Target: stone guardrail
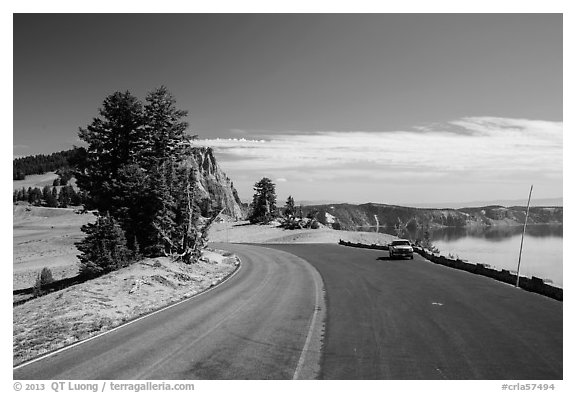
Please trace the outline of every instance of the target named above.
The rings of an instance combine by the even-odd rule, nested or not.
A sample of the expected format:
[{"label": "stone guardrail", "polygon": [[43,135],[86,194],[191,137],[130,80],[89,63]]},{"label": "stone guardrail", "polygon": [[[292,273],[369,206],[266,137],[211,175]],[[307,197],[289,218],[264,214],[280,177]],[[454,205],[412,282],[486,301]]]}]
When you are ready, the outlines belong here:
[{"label": "stone guardrail", "polygon": [[371,249],[384,250],[388,251],[388,246],[386,245],[369,244],[357,243],[348,242],[340,239],[339,242],[340,245],[344,245],[349,247],[364,248]]},{"label": "stone guardrail", "polygon": [[[513,285],[516,285],[516,275],[505,269],[497,270],[488,267],[484,264],[478,263],[476,264],[465,262],[459,259],[451,259],[444,256],[436,255],[420,247],[414,246],[414,251],[426,259],[434,263],[453,268],[484,276]],[[559,301],[563,301],[563,289],[547,284],[541,278],[535,277],[531,278],[520,276],[519,283],[519,287],[525,290],[543,295]],[[372,245],[357,243],[353,243],[340,240],[339,244],[344,246],[382,250],[387,250],[389,247],[373,244]]]}]

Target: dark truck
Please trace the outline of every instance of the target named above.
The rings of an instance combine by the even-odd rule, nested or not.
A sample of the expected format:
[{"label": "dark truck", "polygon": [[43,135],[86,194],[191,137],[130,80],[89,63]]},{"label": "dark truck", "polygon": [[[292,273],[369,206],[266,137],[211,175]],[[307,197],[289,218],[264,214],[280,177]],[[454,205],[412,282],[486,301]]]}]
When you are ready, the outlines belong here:
[{"label": "dark truck", "polygon": [[398,257],[408,257],[413,260],[413,249],[409,241],[404,239],[400,239],[392,241],[393,242],[388,245],[389,249],[389,257],[392,259]]}]

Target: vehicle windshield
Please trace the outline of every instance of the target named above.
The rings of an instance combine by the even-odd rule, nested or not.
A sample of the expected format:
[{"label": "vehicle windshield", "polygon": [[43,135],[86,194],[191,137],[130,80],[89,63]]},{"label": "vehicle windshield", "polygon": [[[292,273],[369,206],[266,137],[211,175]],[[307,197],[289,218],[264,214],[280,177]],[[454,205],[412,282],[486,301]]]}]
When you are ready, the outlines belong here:
[{"label": "vehicle windshield", "polygon": [[409,241],[403,240],[399,241],[393,241],[392,244],[393,246],[402,245],[408,245],[408,246],[410,245]]}]

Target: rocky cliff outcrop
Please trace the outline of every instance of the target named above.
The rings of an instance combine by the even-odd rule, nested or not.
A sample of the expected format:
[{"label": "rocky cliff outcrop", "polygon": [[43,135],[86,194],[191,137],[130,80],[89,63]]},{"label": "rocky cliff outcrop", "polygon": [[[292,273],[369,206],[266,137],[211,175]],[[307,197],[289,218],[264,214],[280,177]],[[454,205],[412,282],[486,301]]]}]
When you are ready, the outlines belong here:
[{"label": "rocky cliff outcrop", "polygon": [[225,174],[218,165],[214,156],[212,148],[208,147],[195,147],[193,151],[193,159],[191,163],[197,170],[197,188],[199,192],[197,199],[203,213],[220,208],[224,208],[224,213],[236,219],[243,219],[243,212],[241,206],[241,202],[231,180]]}]

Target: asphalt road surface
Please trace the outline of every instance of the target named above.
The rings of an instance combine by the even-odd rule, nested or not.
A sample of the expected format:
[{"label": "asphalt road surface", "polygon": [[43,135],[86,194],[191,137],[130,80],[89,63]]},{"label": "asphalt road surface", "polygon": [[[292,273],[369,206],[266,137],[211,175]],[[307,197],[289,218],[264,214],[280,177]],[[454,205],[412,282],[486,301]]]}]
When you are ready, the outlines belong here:
[{"label": "asphalt road surface", "polygon": [[209,292],[97,338],[14,370],[13,378],[17,380],[30,379],[82,379],[86,380],[101,379],[121,380],[148,379],[292,379],[301,362],[303,351],[316,305],[317,294],[322,288],[321,278],[308,263],[290,254],[254,246],[225,244],[214,247],[230,250],[240,256],[243,265],[236,275]]},{"label": "asphalt road surface", "polygon": [[413,260],[390,260],[386,251],[358,249],[335,245],[266,245],[292,253],[308,261],[319,270],[326,288],[328,313],[323,357],[320,377],[326,379],[500,379],[513,380],[562,379],[562,355],[563,351],[562,322],[562,303],[491,279],[431,263],[416,255]]}]

